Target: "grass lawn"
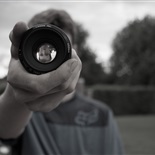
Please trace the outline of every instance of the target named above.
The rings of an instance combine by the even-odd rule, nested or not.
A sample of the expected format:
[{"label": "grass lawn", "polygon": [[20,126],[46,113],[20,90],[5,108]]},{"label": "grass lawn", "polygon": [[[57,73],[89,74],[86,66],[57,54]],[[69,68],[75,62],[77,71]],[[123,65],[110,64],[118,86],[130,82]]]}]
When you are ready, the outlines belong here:
[{"label": "grass lawn", "polygon": [[122,116],[116,117],[122,138],[122,139],[124,143],[125,151],[126,155],[155,155],[155,115],[146,115],[142,116]]}]

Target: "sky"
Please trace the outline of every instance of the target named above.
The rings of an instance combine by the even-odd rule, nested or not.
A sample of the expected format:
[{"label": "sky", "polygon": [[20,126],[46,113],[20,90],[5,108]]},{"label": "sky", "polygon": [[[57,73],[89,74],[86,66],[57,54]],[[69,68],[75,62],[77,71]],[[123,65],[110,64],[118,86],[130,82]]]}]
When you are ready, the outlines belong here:
[{"label": "sky", "polygon": [[89,32],[88,43],[97,56],[97,61],[103,63],[108,69],[109,59],[112,53],[111,43],[115,36],[117,32],[127,25],[127,23],[135,19],[136,18],[141,19],[145,17],[143,16],[150,15],[155,16],[155,1],[112,1],[83,1],[79,2],[75,1],[59,1],[61,0],[55,1],[30,1],[4,1],[0,0],[0,78],[4,77],[7,73],[10,57],[10,46],[11,44],[8,37],[10,32],[15,24],[20,21],[28,22],[31,17],[37,13],[45,10],[51,8],[59,9],[63,9],[67,11],[72,17],[76,21],[82,24],[84,28]]}]

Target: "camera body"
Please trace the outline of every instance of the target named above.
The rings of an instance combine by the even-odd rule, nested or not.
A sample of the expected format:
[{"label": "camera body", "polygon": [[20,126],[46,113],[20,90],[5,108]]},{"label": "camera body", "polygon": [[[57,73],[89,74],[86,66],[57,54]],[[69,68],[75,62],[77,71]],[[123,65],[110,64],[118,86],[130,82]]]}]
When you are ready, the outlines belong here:
[{"label": "camera body", "polygon": [[29,73],[36,74],[41,74],[49,72],[54,70],[58,68],[62,63],[71,58],[71,44],[69,39],[63,30],[53,25],[47,24],[39,24],[35,26],[26,31],[23,37],[19,47],[19,58],[23,66]]}]

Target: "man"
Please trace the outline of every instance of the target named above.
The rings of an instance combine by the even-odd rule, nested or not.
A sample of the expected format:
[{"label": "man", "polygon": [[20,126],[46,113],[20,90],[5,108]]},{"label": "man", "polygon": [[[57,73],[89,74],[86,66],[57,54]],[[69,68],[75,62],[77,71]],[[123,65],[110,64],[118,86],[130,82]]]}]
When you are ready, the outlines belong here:
[{"label": "man", "polygon": [[47,63],[51,62],[54,58],[56,56],[53,56],[57,54],[56,53],[55,48],[51,45],[47,43],[43,45],[42,44],[38,51],[36,57],[38,61],[39,59],[39,62],[43,63]]},{"label": "man", "polygon": [[[74,49],[73,51],[72,58],[66,62],[55,71],[37,76],[38,75],[33,75],[26,72],[18,60],[18,47],[22,34],[29,28],[23,23],[17,23],[10,35],[10,39],[12,43],[11,52],[12,56],[9,67],[8,78],[7,77],[8,83],[6,89],[0,99],[0,125],[3,126],[0,130],[0,134],[1,140],[5,143],[7,142],[12,145],[13,154],[30,155],[77,155],[121,155],[123,152],[122,146],[118,131],[111,110],[104,104],[75,93],[75,87],[79,77],[81,68],[81,63]],[[50,9],[35,15],[30,21],[28,25],[31,27],[36,24],[47,23],[53,24],[61,28],[68,36],[72,44],[72,47],[76,47],[75,36],[76,31],[74,23],[69,14],[61,10]],[[45,112],[47,113],[40,113]]]}]

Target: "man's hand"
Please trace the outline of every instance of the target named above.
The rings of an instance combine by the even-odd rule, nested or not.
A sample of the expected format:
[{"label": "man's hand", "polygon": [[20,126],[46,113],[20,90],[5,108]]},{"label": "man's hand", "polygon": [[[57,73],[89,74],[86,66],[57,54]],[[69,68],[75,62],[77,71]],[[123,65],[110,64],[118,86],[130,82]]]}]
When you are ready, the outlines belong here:
[{"label": "man's hand", "polygon": [[14,27],[10,34],[10,39],[12,43],[11,50],[11,60],[9,65],[9,69],[8,73],[7,80],[9,84],[9,88],[13,93],[15,98],[18,103],[24,104],[28,107],[27,108],[33,111],[38,111],[45,112],[50,111],[59,105],[59,104],[66,95],[74,91],[80,74],[81,68],[81,62],[75,51],[76,50],[72,50],[72,58],[64,63],[57,69],[51,72],[45,74],[39,75],[31,74],[27,72],[21,64],[19,59],[18,56],[18,50],[21,39],[23,34],[28,28],[25,23],[19,22]]}]

